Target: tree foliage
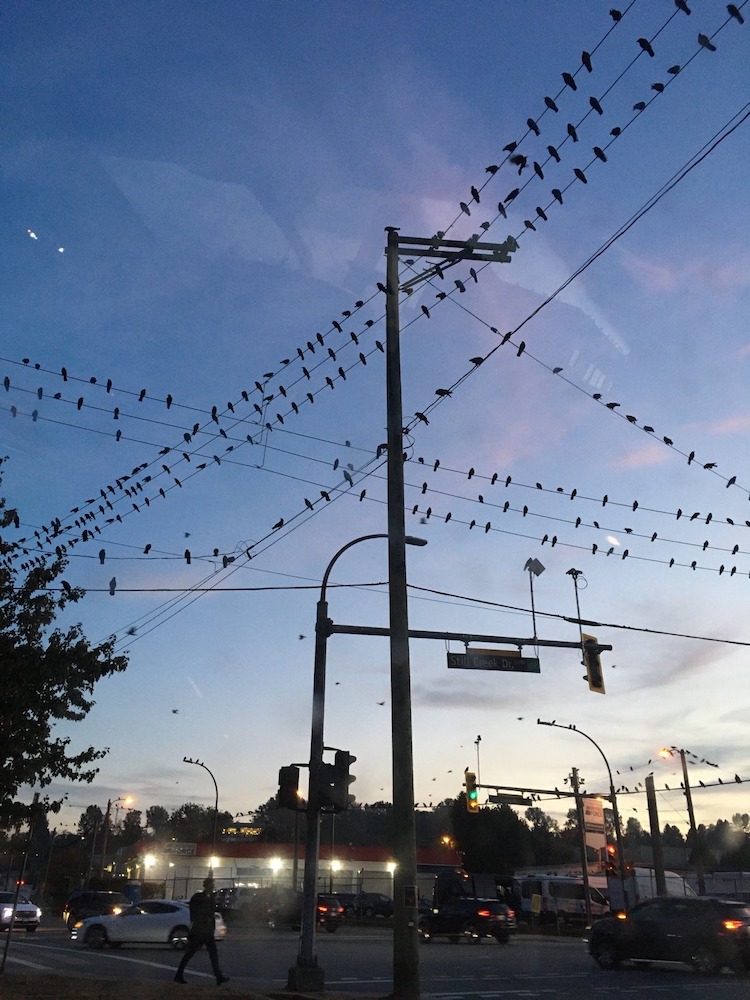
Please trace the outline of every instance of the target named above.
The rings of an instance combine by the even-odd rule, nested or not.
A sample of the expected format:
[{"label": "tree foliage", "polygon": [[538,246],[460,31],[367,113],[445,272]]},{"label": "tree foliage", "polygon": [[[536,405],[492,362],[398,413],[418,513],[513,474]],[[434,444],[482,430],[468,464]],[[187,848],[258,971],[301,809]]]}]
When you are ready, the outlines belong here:
[{"label": "tree foliage", "polygon": [[[83,720],[94,704],[92,692],[98,680],[127,668],[127,657],[114,654],[114,637],[98,645],[89,644],[79,623],[55,628],[57,616],[84,597],[84,591],[71,585],[61,577],[67,565],[65,545],[61,542],[63,526],[57,521],[36,538],[19,537],[20,515],[0,498],[0,663],[3,667],[2,706],[0,732],[0,827],[17,827],[29,819],[32,807],[19,801],[19,792],[25,787],[36,790],[45,788],[54,780],[91,783],[98,771],[96,764],[108,751],[90,746],[76,752],[71,749],[71,739],[54,734],[56,723]],[[58,812],[63,800],[43,796],[42,802],[46,811]]]}]

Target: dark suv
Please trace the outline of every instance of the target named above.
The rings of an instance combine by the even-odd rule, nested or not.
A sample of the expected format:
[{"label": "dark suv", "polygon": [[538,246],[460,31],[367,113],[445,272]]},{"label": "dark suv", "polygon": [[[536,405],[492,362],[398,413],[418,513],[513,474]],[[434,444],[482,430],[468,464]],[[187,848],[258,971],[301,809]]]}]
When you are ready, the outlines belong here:
[{"label": "dark suv", "polygon": [[122,910],[132,905],[131,901],[124,893],[113,891],[78,890],[73,892],[65,904],[61,917],[69,929],[79,920],[92,916],[118,913]]},{"label": "dark suv", "polygon": [[341,901],[344,905],[347,916],[369,919],[373,919],[378,917],[389,918],[393,916],[393,900],[387,895],[376,892],[361,892],[354,895],[349,899]]},{"label": "dark suv", "polygon": [[588,951],[602,968],[615,969],[624,961],[657,961],[686,963],[706,974],[716,974],[727,965],[739,973],[750,969],[750,904],[716,897],[667,897],[647,900],[633,908],[629,913],[598,920],[588,931]]},{"label": "dark suv", "polygon": [[465,897],[459,897],[444,901],[439,907],[423,908],[419,915],[418,933],[422,943],[427,943],[437,936],[443,936],[454,942],[464,939],[477,944],[484,938],[492,938],[501,944],[507,944],[511,934],[516,932],[517,926],[514,911],[504,903],[498,901]]},{"label": "dark suv", "polygon": [[[301,918],[303,903],[302,893],[294,892],[287,892],[278,896],[274,904],[268,910],[268,923],[270,928],[290,927],[295,930],[299,930],[301,926]],[[335,933],[343,921],[344,915],[344,907],[335,895],[327,895],[319,894],[317,898],[316,917],[317,926],[329,933]]]}]

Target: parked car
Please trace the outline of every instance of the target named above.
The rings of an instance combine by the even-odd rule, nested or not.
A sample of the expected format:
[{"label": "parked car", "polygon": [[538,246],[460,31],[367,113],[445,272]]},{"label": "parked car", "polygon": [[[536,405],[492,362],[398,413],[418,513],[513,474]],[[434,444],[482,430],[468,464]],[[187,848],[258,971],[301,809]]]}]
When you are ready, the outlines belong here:
[{"label": "parked car", "polygon": [[[24,929],[28,932],[34,932],[38,927],[42,913],[41,909],[31,902],[20,893],[16,901],[16,892],[5,891],[0,893],[0,929],[7,931],[13,922],[14,928]],[[15,919],[12,918],[15,908]]]},{"label": "parked car", "polygon": [[[270,928],[278,928],[287,926],[297,930],[301,927],[302,901],[302,893],[290,892],[282,896],[278,896],[270,908],[268,914],[268,923]],[[319,894],[317,898],[317,924],[329,933],[334,933],[342,923],[345,912],[343,906],[336,896]]]},{"label": "parked car", "polygon": [[[186,947],[188,933],[191,921],[188,902],[163,899],[150,899],[129,906],[116,913],[96,915],[74,922],[70,930],[71,941],[99,949],[106,945],[117,947],[123,944],[168,944],[174,948],[182,949]],[[220,941],[226,934],[226,926],[220,913],[216,913],[215,938]]]},{"label": "parked car", "polygon": [[685,963],[704,973],[715,974],[727,965],[738,971],[750,970],[750,908],[747,903],[715,897],[663,897],[648,900],[636,906],[628,913],[600,919],[587,930],[589,953],[602,968],[615,969],[624,961],[661,961]]},{"label": "parked car", "polygon": [[387,895],[376,892],[360,892],[345,900],[341,899],[341,894],[336,895],[343,904],[347,916],[371,919],[379,917],[384,918],[389,918],[393,916],[393,900]]},{"label": "parked car", "polygon": [[250,886],[238,886],[220,890],[216,894],[216,905],[226,920],[246,922],[264,921],[276,893],[275,889]]},{"label": "parked car", "polygon": [[65,904],[62,914],[62,919],[69,929],[78,921],[93,916],[108,914],[116,914],[132,905],[131,899],[123,893],[111,891],[75,890]]},{"label": "parked car", "polygon": [[418,930],[421,942],[426,944],[437,936],[444,936],[454,943],[464,940],[479,944],[483,938],[494,938],[498,943],[507,944],[511,935],[518,929],[514,911],[503,902],[465,897],[458,897],[444,901],[439,907],[420,912]]}]

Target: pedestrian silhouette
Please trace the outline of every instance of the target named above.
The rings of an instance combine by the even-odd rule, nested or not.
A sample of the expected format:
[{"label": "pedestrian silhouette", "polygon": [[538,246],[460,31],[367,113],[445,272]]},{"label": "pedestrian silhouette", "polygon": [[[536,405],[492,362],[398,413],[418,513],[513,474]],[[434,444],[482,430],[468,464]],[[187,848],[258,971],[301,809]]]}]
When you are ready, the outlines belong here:
[{"label": "pedestrian silhouette", "polygon": [[203,882],[203,889],[192,896],[189,903],[191,924],[187,940],[187,946],[176,972],[174,981],[182,984],[186,983],[183,974],[189,961],[202,946],[206,947],[215,977],[218,985],[228,981],[229,977],[224,976],[220,970],[215,939],[215,915],[214,880],[209,876]]}]

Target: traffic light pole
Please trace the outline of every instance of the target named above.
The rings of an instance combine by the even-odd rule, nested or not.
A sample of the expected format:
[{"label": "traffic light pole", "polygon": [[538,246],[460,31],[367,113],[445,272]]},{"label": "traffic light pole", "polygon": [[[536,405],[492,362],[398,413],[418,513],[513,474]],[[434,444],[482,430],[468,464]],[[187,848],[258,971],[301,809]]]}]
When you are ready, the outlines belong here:
[{"label": "traffic light pole", "polygon": [[322,991],[324,984],[324,971],[317,964],[315,949],[318,867],[320,840],[320,796],[324,741],[324,722],[327,642],[330,632],[326,594],[327,583],[334,564],[345,551],[359,542],[385,536],[377,534],[360,537],[351,541],[338,550],[330,561],[324,574],[316,612],[312,719],[304,877],[303,881],[302,928],[296,965],[289,968],[288,985],[289,990],[305,990]]},{"label": "traffic light pole", "polygon": [[[389,537],[383,533],[374,533],[355,538],[340,548],[331,559],[323,576],[316,612],[312,716],[304,875],[303,881],[302,926],[297,962],[288,971],[288,990],[322,991],[324,986],[324,971],[318,964],[315,949],[320,831],[321,796],[323,768],[325,693],[327,658],[327,642],[334,629],[328,615],[326,592],[330,574],[339,557],[352,546],[368,540]],[[423,539],[405,536],[404,544],[421,546],[427,544]],[[348,755],[349,760],[357,759]]]}]

